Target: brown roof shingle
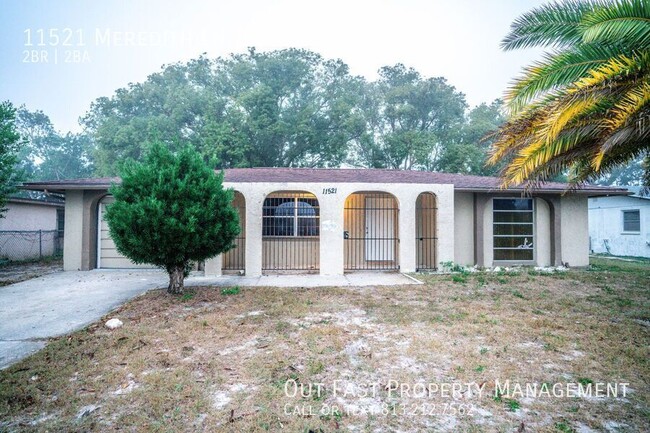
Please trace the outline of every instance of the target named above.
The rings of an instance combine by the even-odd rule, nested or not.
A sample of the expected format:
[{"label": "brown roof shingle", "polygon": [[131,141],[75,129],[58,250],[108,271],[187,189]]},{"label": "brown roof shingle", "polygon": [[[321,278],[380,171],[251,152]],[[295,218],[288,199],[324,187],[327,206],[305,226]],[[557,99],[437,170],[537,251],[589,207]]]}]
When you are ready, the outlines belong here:
[{"label": "brown roof shingle", "polygon": [[[495,191],[500,190],[500,179],[496,177],[490,177],[434,172],[379,169],[325,169],[303,168],[237,168],[224,170],[226,182],[235,183],[281,182],[292,183],[373,183],[386,184],[390,183],[435,184],[452,184],[458,191]],[[81,179],[35,182],[25,183],[23,187],[29,189],[59,191],[69,189],[107,189],[112,183],[119,182],[120,178],[88,178]],[[608,195],[629,194],[624,188],[618,188],[593,185],[585,185],[575,192],[597,195]],[[539,186],[534,192],[562,193],[567,190],[568,185],[563,183],[548,182]],[[524,189],[515,187],[507,189],[511,191],[520,191]]]}]

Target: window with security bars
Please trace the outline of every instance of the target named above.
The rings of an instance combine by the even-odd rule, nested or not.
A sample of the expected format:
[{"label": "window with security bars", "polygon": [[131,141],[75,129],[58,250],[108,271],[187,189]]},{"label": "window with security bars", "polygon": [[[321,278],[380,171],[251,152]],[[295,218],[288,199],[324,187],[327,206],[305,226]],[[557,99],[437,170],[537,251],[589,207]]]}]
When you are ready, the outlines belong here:
[{"label": "window with security bars", "polygon": [[319,210],[318,201],[314,196],[285,196],[267,197],[264,202],[263,207],[263,236],[268,237],[319,237]]},{"label": "window with security bars", "polygon": [[509,199],[493,199],[493,252],[495,261],[534,261],[534,207],[532,199]]},{"label": "window with security bars", "polygon": [[623,232],[640,232],[640,210],[623,210]]}]

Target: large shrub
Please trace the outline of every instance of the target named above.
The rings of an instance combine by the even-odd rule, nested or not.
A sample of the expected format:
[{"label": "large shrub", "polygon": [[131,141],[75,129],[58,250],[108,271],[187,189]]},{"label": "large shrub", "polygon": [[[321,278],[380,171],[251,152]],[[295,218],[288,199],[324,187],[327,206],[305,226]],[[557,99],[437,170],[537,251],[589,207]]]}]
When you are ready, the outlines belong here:
[{"label": "large shrub", "polygon": [[239,232],[238,214],[232,205],[233,192],[222,187],[223,174],[217,174],[205,164],[200,155],[191,148],[186,147],[176,154],[160,143],[152,145],[143,163],[128,161],[121,169],[122,183],[111,187],[110,192],[116,201],[108,206],[105,217],[109,225],[110,233],[118,251],[136,263],[153,265],[166,269],[170,278],[168,292],[173,293],[182,293],[186,277],[193,262],[204,260],[227,251],[233,247],[233,241]]}]

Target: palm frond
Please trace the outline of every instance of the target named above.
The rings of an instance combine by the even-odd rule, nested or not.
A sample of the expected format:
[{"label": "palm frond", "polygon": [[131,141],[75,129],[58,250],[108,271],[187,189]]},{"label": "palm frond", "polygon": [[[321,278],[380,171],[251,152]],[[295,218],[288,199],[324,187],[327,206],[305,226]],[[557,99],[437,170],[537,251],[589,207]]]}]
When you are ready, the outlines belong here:
[{"label": "palm frond", "polygon": [[583,42],[616,43],[632,46],[639,50],[647,49],[650,45],[650,3],[645,0],[618,0],[585,12],[579,25],[580,31],[583,35]]},{"label": "palm frond", "polygon": [[605,65],[612,59],[626,55],[619,46],[602,46],[598,44],[585,44],[564,51],[544,54],[543,60],[525,68],[522,76],[515,80],[505,96],[506,107],[514,114],[524,109],[526,105],[552,91],[569,85],[579,80],[587,75],[589,71],[596,69]]},{"label": "palm frond", "polygon": [[522,184],[532,187],[556,174],[570,171],[574,187],[633,159],[645,155],[648,163],[646,183],[650,182],[650,0],[568,0],[539,7],[517,19],[502,44],[505,50],[539,45],[554,48],[538,61],[527,67],[509,88],[505,100],[511,118],[494,134],[488,163],[495,164],[505,159],[506,164],[501,173],[504,186]]},{"label": "palm frond", "polygon": [[[528,180],[537,180],[541,181],[545,180],[541,174],[540,168],[549,168],[553,159],[589,141],[593,141],[597,131],[597,125],[585,122],[572,128],[564,130],[561,136],[559,136],[551,143],[545,143],[544,139],[538,139],[537,141],[521,151],[518,156],[511,161],[503,170],[504,184],[511,185],[522,183]],[[588,152],[587,147],[580,147],[579,152]]]},{"label": "palm frond", "polygon": [[576,44],[582,39],[582,32],[580,24],[585,13],[591,12],[598,7],[599,1],[579,1],[571,0],[563,2],[554,2],[540,6],[522,15],[513,22],[510,31],[502,41],[500,46],[505,50],[510,50],[540,46],[547,46],[559,48]]},{"label": "palm frond", "polygon": [[593,164],[590,163],[581,165],[579,170],[575,170],[570,179],[571,183],[578,183],[597,180],[600,176],[608,173],[624,164],[626,164],[646,154],[650,149],[650,143],[646,140],[627,140],[624,144],[613,149],[607,153],[598,169],[594,168]]},{"label": "palm frond", "polygon": [[650,102],[650,82],[644,81],[623,95],[621,99],[613,108],[609,117],[605,122],[606,126],[611,130],[614,131],[629,123],[631,118],[642,110],[647,107]]},{"label": "palm frond", "polygon": [[650,53],[645,52],[638,54],[634,54],[630,56],[624,54],[610,59],[599,67],[589,70],[587,74],[571,85],[570,91],[576,91],[605,84],[610,87],[617,85],[617,82],[627,77],[634,76],[641,74],[650,69]]}]

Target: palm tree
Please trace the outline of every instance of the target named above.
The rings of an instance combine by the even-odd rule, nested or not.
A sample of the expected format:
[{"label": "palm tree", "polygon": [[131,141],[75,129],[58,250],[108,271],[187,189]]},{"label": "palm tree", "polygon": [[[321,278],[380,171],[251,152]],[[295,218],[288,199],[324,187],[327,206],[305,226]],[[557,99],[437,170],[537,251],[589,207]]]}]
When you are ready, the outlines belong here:
[{"label": "palm tree", "polygon": [[511,31],[502,42],[502,49],[509,50],[538,46],[549,48],[542,59],[525,68],[522,75],[516,79],[507,92],[505,101],[510,117],[503,127],[490,136],[495,140],[488,163],[493,164],[503,160],[508,161],[501,173],[504,187],[522,183],[532,187],[561,173],[567,173],[573,186],[595,179],[617,167],[643,156],[645,165],[644,186],[650,185],[650,0],[568,0],[543,5],[519,17],[511,26]]}]

